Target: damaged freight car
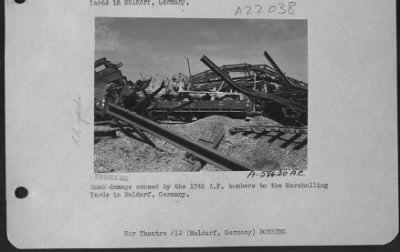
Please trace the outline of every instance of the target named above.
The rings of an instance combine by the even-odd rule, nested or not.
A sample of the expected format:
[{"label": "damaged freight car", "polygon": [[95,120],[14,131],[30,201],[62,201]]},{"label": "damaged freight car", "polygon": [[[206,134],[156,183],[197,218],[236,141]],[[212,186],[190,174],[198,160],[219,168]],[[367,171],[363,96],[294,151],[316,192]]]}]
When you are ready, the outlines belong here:
[{"label": "damaged freight car", "polygon": [[181,73],[173,75],[169,78],[163,79],[157,88],[149,89],[152,79],[145,79],[134,82],[128,80],[120,71],[121,63],[115,64],[104,58],[97,60],[95,64],[95,71],[96,109],[100,115],[104,116],[105,103],[112,102],[154,120],[169,119],[189,121],[215,114],[228,116],[232,118],[243,118],[250,115],[264,115],[285,125],[302,126],[307,125],[307,105],[308,87],[307,83],[286,76],[266,52],[265,56],[273,66],[262,64],[253,65],[249,64],[234,64],[217,67],[207,57],[203,56],[202,61],[208,66],[210,70],[190,76],[190,78]]}]

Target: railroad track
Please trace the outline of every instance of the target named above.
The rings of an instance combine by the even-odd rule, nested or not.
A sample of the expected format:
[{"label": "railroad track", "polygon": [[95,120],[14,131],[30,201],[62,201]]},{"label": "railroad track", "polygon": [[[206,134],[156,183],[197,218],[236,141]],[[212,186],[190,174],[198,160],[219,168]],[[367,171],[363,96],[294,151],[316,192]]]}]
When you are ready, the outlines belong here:
[{"label": "railroad track", "polygon": [[107,114],[129,126],[137,132],[145,136],[144,131],[165,141],[181,149],[203,161],[211,164],[225,171],[252,171],[253,168],[242,162],[233,158],[229,157],[206,145],[201,144],[186,137],[169,130],[150,120],[138,114],[115,104],[110,103],[107,108]]},{"label": "railroad track", "polygon": [[[267,125],[250,125],[246,126],[233,127],[229,131],[232,135],[234,134],[241,133],[246,135],[251,134],[255,134],[255,138],[263,136],[268,136],[271,138],[267,141],[271,143],[277,140],[283,141],[280,148],[286,148],[291,145],[295,145],[294,150],[299,150],[304,147],[307,143],[307,128],[305,127],[276,126]],[[289,135],[289,138],[286,137]]]},{"label": "railroad track", "polygon": [[233,134],[241,132],[250,132],[258,134],[262,133],[271,132],[278,132],[296,134],[307,134],[307,127],[299,127],[281,126],[261,125],[248,125],[250,126],[246,126],[234,127],[229,130],[231,134]]}]

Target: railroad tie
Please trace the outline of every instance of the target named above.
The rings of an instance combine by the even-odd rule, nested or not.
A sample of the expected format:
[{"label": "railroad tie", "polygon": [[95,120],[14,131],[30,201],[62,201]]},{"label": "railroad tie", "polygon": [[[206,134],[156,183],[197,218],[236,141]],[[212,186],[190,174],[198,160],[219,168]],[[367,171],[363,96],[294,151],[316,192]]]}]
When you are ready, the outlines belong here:
[{"label": "railroad tie", "polygon": [[295,140],[299,138],[302,134],[296,134],[282,144],[281,147],[284,148],[288,147],[289,145],[295,142]]}]

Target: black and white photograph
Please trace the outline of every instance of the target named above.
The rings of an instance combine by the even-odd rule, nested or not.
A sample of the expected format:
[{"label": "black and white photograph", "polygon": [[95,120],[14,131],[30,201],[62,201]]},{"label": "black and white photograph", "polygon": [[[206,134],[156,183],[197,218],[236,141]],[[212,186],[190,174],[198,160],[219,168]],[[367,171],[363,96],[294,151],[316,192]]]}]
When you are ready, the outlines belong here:
[{"label": "black and white photograph", "polygon": [[94,155],[94,169],[96,173],[128,172],[184,172],[207,171],[296,170],[307,170],[308,81],[307,70],[308,20],[286,19],[189,19],[157,18],[127,18],[95,17],[95,55],[94,72],[95,76]]},{"label": "black and white photograph", "polygon": [[5,226],[1,231],[9,242],[8,249],[64,249],[229,248],[257,248],[325,246],[372,246],[393,248],[398,242],[399,221],[398,148],[396,0],[318,0],[80,0],[51,0],[19,1],[4,1],[5,13],[5,96],[5,198],[3,203]]}]

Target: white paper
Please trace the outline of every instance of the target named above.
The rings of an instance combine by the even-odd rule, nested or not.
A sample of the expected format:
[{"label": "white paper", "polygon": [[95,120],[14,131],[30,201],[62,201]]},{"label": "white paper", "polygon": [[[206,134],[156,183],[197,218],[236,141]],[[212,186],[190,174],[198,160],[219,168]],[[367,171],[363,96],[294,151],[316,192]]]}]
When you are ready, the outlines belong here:
[{"label": "white paper", "polygon": [[[91,1],[42,0],[27,1],[22,5],[10,0],[5,2],[6,25],[6,87],[6,147],[7,229],[9,241],[18,248],[86,248],[244,246],[307,245],[379,245],[391,242],[398,234],[398,187],[396,85],[396,48],[395,1],[318,1],[314,0],[280,1],[215,1],[186,0],[184,5],[162,5],[163,1],[151,1],[155,6],[124,5],[114,6],[111,0],[108,6],[91,6]],[[307,20],[308,30],[306,76],[309,84],[307,166],[302,177],[247,178],[249,172],[197,172],[118,173],[113,177],[94,173],[93,126],[93,63],[96,59],[95,50],[95,18],[120,17],[152,20],[156,18],[201,19],[264,19]],[[112,184],[127,185],[186,185],[185,189],[174,190],[188,194],[185,198],[170,198],[158,197],[161,190],[154,190],[155,198],[121,198],[95,199],[90,197],[90,185],[104,185],[108,187]],[[228,190],[189,190],[190,183],[221,184],[227,188],[232,184],[254,184],[256,189]],[[271,5],[295,3],[295,14],[268,13]],[[328,189],[311,189],[285,188],[285,183],[311,183],[329,184]],[[188,236],[190,230],[215,231],[220,236]],[[25,199],[15,198],[14,190],[21,185],[30,191]],[[263,229],[284,230],[284,234],[261,234]],[[166,236],[143,236],[140,231],[166,233]],[[231,235],[238,230],[248,230],[250,235]],[[79,147],[72,139],[79,129]],[[271,188],[271,183],[282,183],[283,189]],[[263,14],[257,14],[255,4],[264,8]],[[251,6],[253,13],[247,15],[245,6]],[[81,117],[89,124],[77,121],[78,111]],[[267,189],[260,189],[260,183],[267,184]],[[238,14],[238,6],[244,11]]]}]

